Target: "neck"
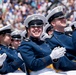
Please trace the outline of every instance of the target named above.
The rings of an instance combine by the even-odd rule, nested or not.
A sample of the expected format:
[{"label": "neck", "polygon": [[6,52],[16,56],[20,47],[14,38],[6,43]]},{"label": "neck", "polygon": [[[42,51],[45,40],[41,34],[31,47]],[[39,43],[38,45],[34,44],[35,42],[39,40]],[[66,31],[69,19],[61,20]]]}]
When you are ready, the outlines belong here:
[{"label": "neck", "polygon": [[32,36],[30,37],[32,41],[39,41],[41,39],[33,37]]},{"label": "neck", "polygon": [[7,43],[1,42],[1,44],[5,46],[10,46],[6,44]]},{"label": "neck", "polygon": [[35,37],[29,36],[34,39],[39,39],[39,37]]},{"label": "neck", "polygon": [[59,32],[63,32],[64,34],[64,28],[55,28],[54,30]]},{"label": "neck", "polygon": [[58,30],[56,29],[55,31],[64,33],[64,30]]}]

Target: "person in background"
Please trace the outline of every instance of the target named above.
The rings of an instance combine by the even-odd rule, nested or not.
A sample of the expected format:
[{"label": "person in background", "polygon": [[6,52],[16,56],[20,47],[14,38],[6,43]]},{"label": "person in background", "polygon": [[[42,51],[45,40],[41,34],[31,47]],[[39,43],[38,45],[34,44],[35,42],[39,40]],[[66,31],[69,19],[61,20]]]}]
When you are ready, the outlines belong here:
[{"label": "person in background", "polygon": [[44,41],[40,40],[40,37],[43,31],[43,27],[46,23],[46,18],[43,16],[39,14],[34,14],[29,16],[25,19],[24,23],[27,29],[28,34],[30,35],[28,39],[27,38],[20,43],[22,44],[18,47],[18,51],[19,50],[22,57],[26,65],[27,70],[28,74],[33,75],[46,75],[44,74],[48,75],[46,74],[51,75],[49,74],[56,75],[61,75],[63,74],[59,74],[54,71],[56,70],[53,70],[53,68],[52,64],[55,63],[56,65],[57,61],[54,60],[57,59],[58,59],[64,56],[65,52],[65,48],[61,47],[61,48],[58,47],[52,50],[50,48],[48,44]]},{"label": "person in background", "polygon": [[[18,48],[20,45],[22,40],[21,35],[21,31],[19,30],[14,30],[11,34],[11,38],[12,36],[11,41],[11,46],[12,50],[16,50],[18,54],[18,56],[22,59],[21,55],[20,54],[17,49],[18,49]],[[25,72],[24,64],[21,64],[23,65],[19,67],[21,68],[18,68],[17,72],[22,72],[20,73]]]},{"label": "person in background", "polygon": [[6,55],[2,55],[6,58],[5,60],[1,66],[0,67],[0,74],[6,74],[7,73],[16,71],[23,63],[23,62],[18,56],[17,52],[15,50],[11,50],[11,48],[9,46],[11,42],[11,34],[10,36],[11,32],[11,25],[6,25],[8,26],[2,26],[4,27],[0,28],[0,37],[1,37],[0,41],[1,39],[0,43],[0,47],[1,51],[0,49],[1,54],[5,53],[7,55],[7,59],[5,56]]},{"label": "person in background", "polygon": [[11,41],[11,46],[13,49],[17,49],[21,42],[21,31],[19,30],[14,30],[11,34],[11,38],[12,36]]},{"label": "person in background", "polygon": [[45,27],[45,31],[48,35],[52,35],[53,33],[53,29],[54,31],[53,26],[49,25],[46,25]]},{"label": "person in background", "polygon": [[50,24],[46,24],[43,29],[43,32],[40,38],[41,40],[45,40],[47,38],[51,38],[53,35],[53,28]]}]

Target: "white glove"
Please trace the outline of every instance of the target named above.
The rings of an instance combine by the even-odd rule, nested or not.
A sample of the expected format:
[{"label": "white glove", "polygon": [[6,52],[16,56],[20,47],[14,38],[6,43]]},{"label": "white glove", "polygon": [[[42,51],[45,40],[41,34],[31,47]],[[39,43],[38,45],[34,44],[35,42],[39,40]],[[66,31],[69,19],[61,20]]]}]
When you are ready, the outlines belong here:
[{"label": "white glove", "polygon": [[56,59],[57,59],[61,57],[63,57],[66,52],[65,53],[66,49],[62,47],[57,47],[53,49],[50,55],[50,57],[53,59],[51,60]]},{"label": "white glove", "polygon": [[23,59],[20,53],[18,53],[18,57],[23,60]]},{"label": "white glove", "polygon": [[0,66],[2,66],[4,61],[5,61],[7,56],[6,53],[1,54],[3,55],[0,54]]},{"label": "white glove", "polygon": [[72,30],[71,26],[67,26],[69,27],[65,27],[64,30],[66,32],[72,32]]}]

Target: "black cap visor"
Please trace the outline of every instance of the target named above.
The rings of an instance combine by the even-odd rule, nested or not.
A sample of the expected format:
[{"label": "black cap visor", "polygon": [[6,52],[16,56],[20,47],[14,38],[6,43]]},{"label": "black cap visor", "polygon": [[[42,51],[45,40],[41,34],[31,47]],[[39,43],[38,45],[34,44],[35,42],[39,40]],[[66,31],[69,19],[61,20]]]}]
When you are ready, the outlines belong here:
[{"label": "black cap visor", "polygon": [[43,26],[44,24],[42,20],[36,19],[37,20],[33,20],[28,23],[29,27],[32,26]]}]

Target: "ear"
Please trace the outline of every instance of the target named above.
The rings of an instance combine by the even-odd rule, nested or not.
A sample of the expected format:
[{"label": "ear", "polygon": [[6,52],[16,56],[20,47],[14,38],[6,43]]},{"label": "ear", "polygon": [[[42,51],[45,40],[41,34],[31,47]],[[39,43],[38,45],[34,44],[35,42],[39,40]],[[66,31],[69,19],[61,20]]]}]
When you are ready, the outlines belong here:
[{"label": "ear", "polygon": [[55,25],[55,21],[54,19],[51,23],[54,28]]},{"label": "ear", "polygon": [[29,33],[30,32],[30,28],[28,28],[27,32]]}]

